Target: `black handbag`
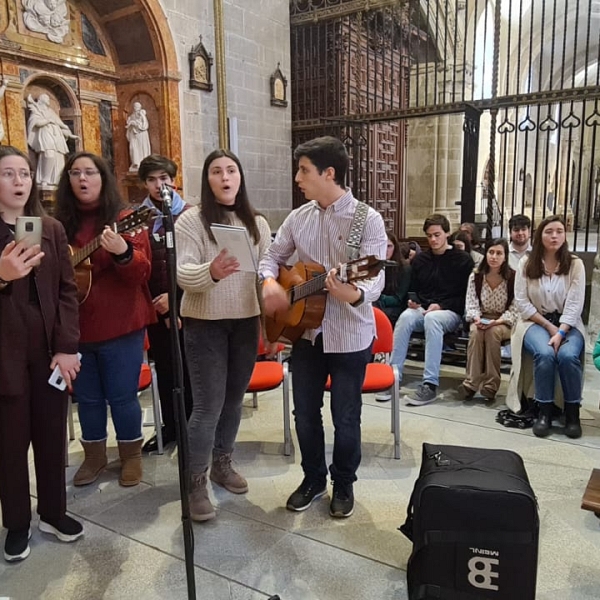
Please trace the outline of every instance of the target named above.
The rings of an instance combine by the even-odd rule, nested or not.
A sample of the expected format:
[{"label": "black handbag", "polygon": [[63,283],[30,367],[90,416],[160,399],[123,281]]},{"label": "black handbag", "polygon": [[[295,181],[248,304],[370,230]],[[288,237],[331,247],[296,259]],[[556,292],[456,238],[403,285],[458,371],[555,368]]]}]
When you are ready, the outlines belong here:
[{"label": "black handbag", "polygon": [[542,314],[543,317],[551,323],[557,327],[560,327],[560,318],[562,317],[562,313],[557,312],[559,311],[554,311],[554,312]]},{"label": "black handbag", "polygon": [[539,523],[536,499],[529,483],[521,457],[512,451],[437,445],[424,443],[420,474],[411,497],[406,521],[400,529],[414,544],[408,564],[407,579],[410,600],[535,600]]}]

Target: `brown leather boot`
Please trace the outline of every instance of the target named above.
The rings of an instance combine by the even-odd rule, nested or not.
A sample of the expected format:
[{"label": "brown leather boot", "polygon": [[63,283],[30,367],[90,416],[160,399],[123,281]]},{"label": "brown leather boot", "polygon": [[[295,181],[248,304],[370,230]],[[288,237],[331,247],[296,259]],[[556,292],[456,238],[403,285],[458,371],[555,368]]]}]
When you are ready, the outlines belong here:
[{"label": "brown leather boot", "polygon": [[191,519],[197,521],[204,521],[212,519],[217,515],[208,495],[207,484],[207,470],[202,473],[191,474],[191,488],[189,496],[189,506]]},{"label": "brown leather boot", "polygon": [[80,441],[84,450],[85,456],[84,461],[74,476],[73,483],[76,487],[90,484],[96,480],[107,465],[106,446],[106,439],[97,441],[86,441],[82,439]]},{"label": "brown leather boot", "polygon": [[214,453],[213,460],[209,479],[233,493],[240,494],[248,492],[248,485],[245,478],[235,471],[231,463],[231,454],[224,454]]},{"label": "brown leather boot", "polygon": [[120,485],[128,487],[138,485],[142,478],[142,469],[141,450],[143,442],[143,437],[138,440],[128,441],[118,441],[119,454],[121,461],[121,472],[119,480]]}]

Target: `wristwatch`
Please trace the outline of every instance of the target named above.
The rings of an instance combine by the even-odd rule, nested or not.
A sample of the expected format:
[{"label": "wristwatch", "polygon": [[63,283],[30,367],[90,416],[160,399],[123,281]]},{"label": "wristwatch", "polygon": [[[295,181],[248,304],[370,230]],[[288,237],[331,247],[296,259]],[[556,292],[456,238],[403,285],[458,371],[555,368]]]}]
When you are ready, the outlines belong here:
[{"label": "wristwatch", "polygon": [[360,297],[354,302],[349,304],[353,307],[358,307],[362,305],[364,302],[365,298],[365,294],[364,289],[360,288],[356,288],[360,291]]}]

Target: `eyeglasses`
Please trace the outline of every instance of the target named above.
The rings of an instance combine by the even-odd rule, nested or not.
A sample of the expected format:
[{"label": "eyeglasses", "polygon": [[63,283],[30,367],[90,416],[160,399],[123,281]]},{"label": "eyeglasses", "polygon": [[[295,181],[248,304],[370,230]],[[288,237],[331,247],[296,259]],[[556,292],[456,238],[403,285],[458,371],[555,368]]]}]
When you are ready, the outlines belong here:
[{"label": "eyeglasses", "polygon": [[10,180],[15,180],[17,175],[18,175],[20,179],[25,180],[29,180],[33,177],[33,173],[26,169],[15,170],[13,169],[5,169],[0,172],[1,179]]},{"label": "eyeglasses", "polygon": [[99,174],[99,169],[87,168],[82,170],[78,169],[72,169],[68,171],[69,176],[73,178],[79,178],[83,175],[86,177],[92,177],[97,174]]}]

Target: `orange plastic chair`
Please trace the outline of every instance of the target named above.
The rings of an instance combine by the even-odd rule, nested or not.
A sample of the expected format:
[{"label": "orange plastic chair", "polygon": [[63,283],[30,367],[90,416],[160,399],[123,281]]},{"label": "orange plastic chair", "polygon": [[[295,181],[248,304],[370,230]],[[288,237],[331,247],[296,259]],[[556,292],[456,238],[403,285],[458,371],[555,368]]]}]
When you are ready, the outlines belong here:
[{"label": "orange plastic chair", "polygon": [[[373,307],[377,336],[373,343],[372,354],[385,354],[386,363],[374,362],[367,364],[362,390],[363,393],[375,393],[387,391],[391,391],[391,431],[394,435],[394,459],[400,459],[400,421],[399,398],[399,373],[397,367],[389,363],[393,347],[393,329],[388,317],[380,309]],[[330,377],[326,383],[326,391],[330,391]]]},{"label": "orange plastic chair", "polygon": [[[282,385],[283,389],[283,410],[284,432],[284,455],[289,456],[291,453],[291,432],[290,413],[289,390],[289,371],[287,363],[283,363],[279,360],[275,361],[256,361],[246,392],[253,394],[253,407],[257,409],[258,403],[258,393],[275,389]],[[266,350],[261,336],[259,343],[257,355],[261,356],[266,354]],[[280,344],[278,355],[279,356],[285,345]]]}]

